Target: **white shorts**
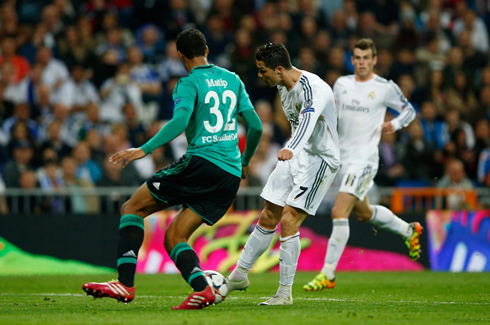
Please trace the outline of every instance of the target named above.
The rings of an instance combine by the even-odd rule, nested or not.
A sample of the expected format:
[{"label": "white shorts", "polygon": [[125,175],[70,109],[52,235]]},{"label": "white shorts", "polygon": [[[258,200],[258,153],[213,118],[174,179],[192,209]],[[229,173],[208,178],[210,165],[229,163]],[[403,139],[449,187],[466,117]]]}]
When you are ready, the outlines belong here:
[{"label": "white shorts", "polygon": [[361,201],[363,201],[368,191],[372,188],[374,184],[373,180],[377,173],[377,166],[369,165],[360,165],[348,164],[346,165],[342,165],[340,169],[340,175],[342,179],[340,186],[339,192],[349,193],[357,197]]},{"label": "white shorts", "polygon": [[271,174],[260,196],[271,203],[284,207],[287,203],[290,206],[300,209],[311,215],[315,214],[326,193],[335,177],[338,170],[332,171],[326,162],[319,156],[315,155],[311,155],[304,151],[301,151],[298,156],[288,161],[279,161],[275,169]]}]

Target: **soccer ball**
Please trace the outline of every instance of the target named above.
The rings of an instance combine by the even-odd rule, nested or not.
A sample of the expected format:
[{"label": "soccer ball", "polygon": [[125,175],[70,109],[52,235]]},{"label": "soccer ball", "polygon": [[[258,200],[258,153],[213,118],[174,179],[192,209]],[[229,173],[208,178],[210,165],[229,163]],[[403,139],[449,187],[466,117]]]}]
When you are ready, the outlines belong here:
[{"label": "soccer ball", "polygon": [[228,284],[226,279],[223,275],[216,271],[210,270],[205,270],[204,273],[208,282],[209,285],[215,289],[215,304],[219,303],[225,299],[228,293]]}]

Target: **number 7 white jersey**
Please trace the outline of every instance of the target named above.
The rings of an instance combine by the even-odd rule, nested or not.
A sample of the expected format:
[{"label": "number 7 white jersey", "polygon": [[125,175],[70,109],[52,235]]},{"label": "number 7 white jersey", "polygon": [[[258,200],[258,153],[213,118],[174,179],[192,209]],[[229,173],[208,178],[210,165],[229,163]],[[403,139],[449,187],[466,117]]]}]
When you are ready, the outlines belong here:
[{"label": "number 7 white jersey", "polygon": [[367,164],[378,167],[379,158],[377,153],[387,106],[394,109],[401,114],[391,122],[397,131],[406,126],[415,118],[416,114],[411,104],[404,96],[400,89],[393,81],[389,81],[376,75],[372,79],[363,82],[355,80],[355,75],[347,75],[339,78],[334,85],[333,90],[339,114],[338,129],[339,134],[342,165],[347,164]]},{"label": "number 7 white jersey", "polygon": [[288,89],[283,86],[277,86],[281,99],[283,110],[292,127],[292,137],[287,143],[285,148],[290,149],[293,153],[296,157],[302,149],[310,154],[319,156],[334,170],[338,169],[340,162],[339,140],[337,132],[337,111],[332,90],[329,85],[316,75],[306,71],[302,71],[300,78],[292,88]]}]

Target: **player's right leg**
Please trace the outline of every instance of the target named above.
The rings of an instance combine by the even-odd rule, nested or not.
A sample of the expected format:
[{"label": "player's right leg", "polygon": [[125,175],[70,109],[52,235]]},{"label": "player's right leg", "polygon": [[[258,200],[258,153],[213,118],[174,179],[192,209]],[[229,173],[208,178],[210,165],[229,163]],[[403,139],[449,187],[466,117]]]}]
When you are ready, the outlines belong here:
[{"label": "player's right leg", "polygon": [[305,291],[317,291],[325,289],[333,289],[335,286],[335,271],[349,238],[350,232],[348,218],[353,208],[359,200],[356,197],[349,193],[339,192],[337,199],[332,210],[332,222],[333,226],[331,235],[329,239],[324,265],[320,273],[315,278],[302,287]]},{"label": "player's right leg", "polygon": [[365,200],[358,202],[354,208],[354,213],[359,221],[367,222],[401,236],[404,240],[409,252],[410,257],[415,261],[419,258],[421,251],[420,239],[423,229],[419,222],[410,223],[410,224],[400,218],[387,208],[380,205],[370,205],[368,198],[363,199]]},{"label": "player's right leg", "polygon": [[248,239],[242,251],[239,259],[237,265],[228,278],[228,287],[229,291],[246,290],[250,284],[247,275],[257,260],[271,245],[275,232],[276,227],[281,219],[283,207],[266,201],[258,223]]},{"label": "player's right leg", "polygon": [[293,187],[293,177],[291,171],[291,161],[279,161],[274,170],[271,174],[260,196],[266,201],[258,223],[254,230],[248,239],[237,263],[237,265],[228,278],[228,287],[230,291],[239,290],[245,290],[249,285],[247,274],[253,266],[256,261],[269,247],[274,237],[276,227],[281,219],[283,208],[286,204],[286,201]]},{"label": "player's right leg", "polygon": [[118,259],[117,264],[119,275],[118,279],[107,282],[99,283],[92,282],[84,284],[82,288],[87,294],[98,298],[109,297],[127,303],[133,300],[135,295],[134,278],[135,275],[138,252],[142,244],[144,236],[144,218],[153,213],[163,209],[168,206],[156,200],[152,195],[144,183],[133,195],[128,201],[124,203],[121,209],[121,216],[119,229],[118,254]]}]

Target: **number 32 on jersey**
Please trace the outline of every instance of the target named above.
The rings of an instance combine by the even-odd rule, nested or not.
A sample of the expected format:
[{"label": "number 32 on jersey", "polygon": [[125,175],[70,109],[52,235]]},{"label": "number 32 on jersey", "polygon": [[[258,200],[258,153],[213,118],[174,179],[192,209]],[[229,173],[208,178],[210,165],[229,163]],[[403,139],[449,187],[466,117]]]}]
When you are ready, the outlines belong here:
[{"label": "number 32 on jersey", "polygon": [[[224,121],[223,116],[219,108],[221,102],[218,93],[214,91],[209,91],[205,97],[205,104],[210,104],[212,98],[213,100],[213,106],[210,107],[210,113],[216,116],[217,121],[215,125],[211,125],[210,121],[204,121],[204,126],[207,131],[211,133],[218,133],[223,127]],[[227,121],[224,126],[224,131],[235,131],[236,127],[236,119],[231,117],[237,102],[237,98],[235,93],[230,90],[225,90],[222,95],[222,103],[225,105],[229,104],[227,116]]]}]

